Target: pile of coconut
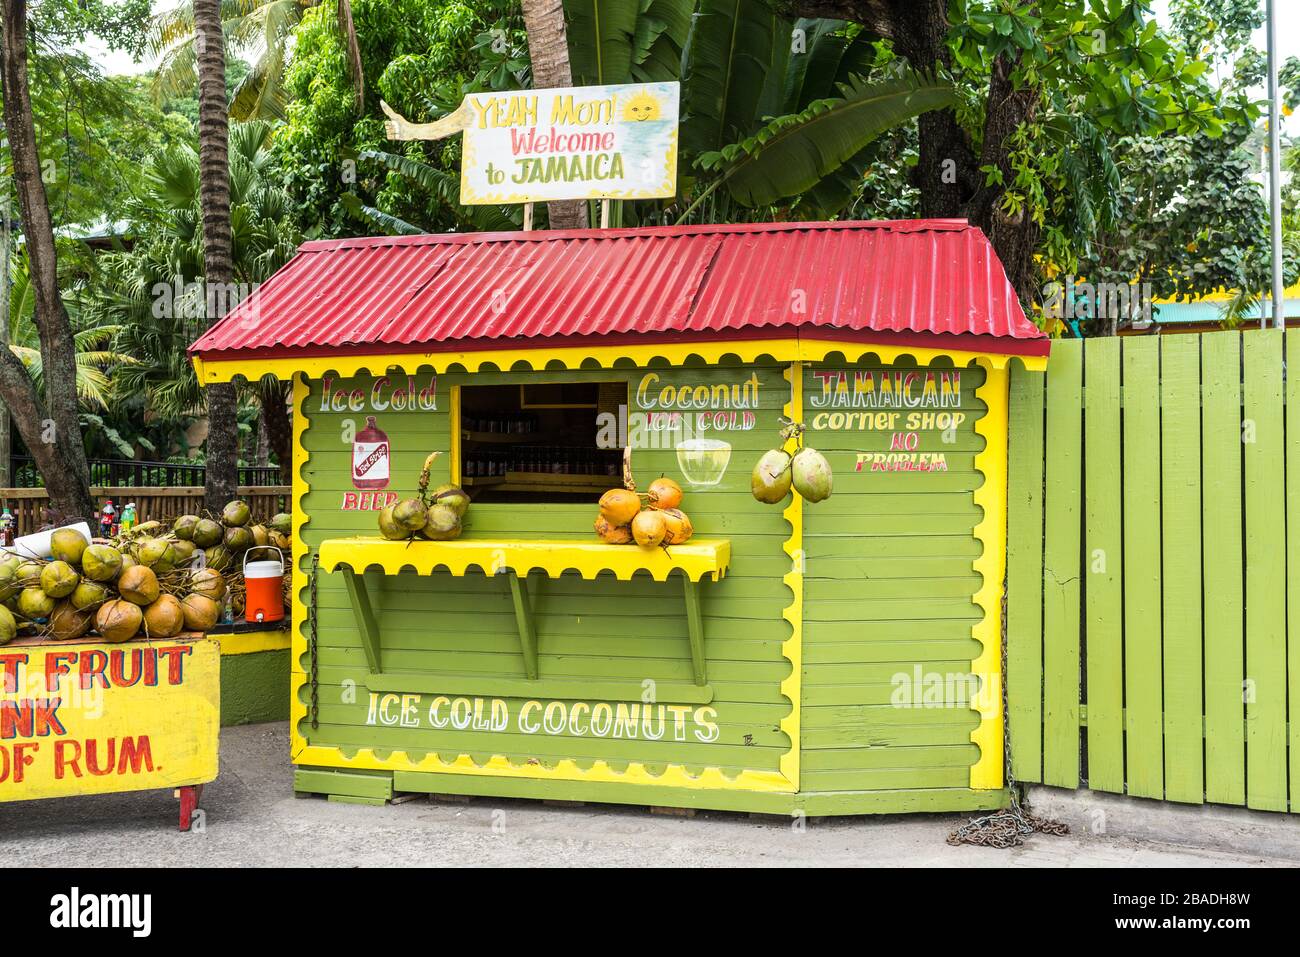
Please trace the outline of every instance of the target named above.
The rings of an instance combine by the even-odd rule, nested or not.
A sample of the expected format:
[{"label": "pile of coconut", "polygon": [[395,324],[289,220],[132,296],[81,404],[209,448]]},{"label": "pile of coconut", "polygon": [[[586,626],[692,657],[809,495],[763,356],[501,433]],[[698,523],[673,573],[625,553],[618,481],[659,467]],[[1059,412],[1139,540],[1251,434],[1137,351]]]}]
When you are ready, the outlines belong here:
[{"label": "pile of coconut", "polygon": [[108,642],[123,642],[138,636],[169,639],[183,631],[208,632],[220,620],[223,604],[229,603],[233,614],[242,614],[243,586],[238,560],[244,551],[255,546],[275,546],[286,552],[290,547],[291,516],[282,512],[266,523],[254,523],[246,501],[228,502],[219,518],[183,515],[168,526],[159,521],[146,522],[113,539],[88,539],[74,526],[52,532],[49,559],[10,554],[0,560],[0,646],[21,633],[61,640],[79,639],[93,633]]},{"label": "pile of coconut", "polygon": [[594,524],[597,537],[609,544],[635,544],[647,548],[682,544],[692,537],[694,531],[692,521],[680,507],[684,492],[677,483],[668,477],[660,477],[651,483],[646,493],[637,493],[629,475],[625,488],[612,489],[604,493],[599,500],[599,514]]}]

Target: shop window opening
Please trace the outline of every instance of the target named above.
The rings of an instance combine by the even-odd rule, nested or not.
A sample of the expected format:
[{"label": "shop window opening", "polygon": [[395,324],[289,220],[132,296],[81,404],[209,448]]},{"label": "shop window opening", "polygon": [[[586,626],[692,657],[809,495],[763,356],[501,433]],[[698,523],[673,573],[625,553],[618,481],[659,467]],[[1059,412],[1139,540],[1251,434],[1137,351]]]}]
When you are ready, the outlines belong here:
[{"label": "shop window opening", "polygon": [[521,385],[461,386],[460,395],[460,481],[475,503],[582,503],[595,501],[607,489],[621,482],[623,452],[619,435],[620,409],[628,404],[627,382],[590,383],[558,382]]}]

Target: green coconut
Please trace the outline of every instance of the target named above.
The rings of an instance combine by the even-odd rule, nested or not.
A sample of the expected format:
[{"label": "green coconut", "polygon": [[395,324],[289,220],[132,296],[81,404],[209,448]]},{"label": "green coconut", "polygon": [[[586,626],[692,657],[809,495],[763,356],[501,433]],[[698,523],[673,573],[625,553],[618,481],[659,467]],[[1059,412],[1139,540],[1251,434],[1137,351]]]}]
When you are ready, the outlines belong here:
[{"label": "green coconut", "polygon": [[49,596],[39,586],[27,586],[18,594],[18,611],[24,617],[30,620],[42,620],[47,619],[54,609],[56,603],[55,599]]},{"label": "green coconut", "polygon": [[61,528],[52,533],[50,546],[53,557],[74,566],[80,562],[84,551],[89,544],[88,540],[75,528]]},{"label": "green coconut", "polygon": [[215,569],[220,572],[224,572],[232,565],[234,557],[230,549],[223,545],[216,545],[205,550],[204,555],[205,566]]},{"label": "green coconut", "polygon": [[164,573],[173,569],[176,562],[175,553],[171,542],[160,538],[146,539],[138,545],[135,551],[135,556],[141,565],[151,568],[157,573]]},{"label": "green coconut", "polygon": [[214,627],[219,617],[220,607],[216,601],[209,597],[192,592],[181,601],[184,626],[186,630],[202,632],[206,633]]},{"label": "green coconut", "polygon": [[120,573],[124,566],[123,554],[117,549],[106,544],[90,544],[82,555],[82,572],[84,577],[93,581],[103,582],[112,581]]},{"label": "green coconut", "polygon": [[143,622],[143,612],[137,604],[121,599],[115,599],[107,602],[99,608],[95,615],[95,629],[105,641],[116,643],[128,641],[138,633]]},{"label": "green coconut", "polygon": [[200,595],[215,600],[221,599],[227,590],[223,575],[216,569],[209,567],[194,570],[191,576],[190,583],[190,593]]},{"label": "green coconut", "polygon": [[109,593],[106,586],[98,582],[83,580],[69,596],[70,603],[78,610],[96,607],[108,599]]},{"label": "green coconut", "polygon": [[26,585],[38,584],[44,565],[45,564],[33,561],[23,561],[18,567],[16,571],[16,575],[19,581]]},{"label": "green coconut", "polygon": [[254,536],[249,528],[240,526],[226,527],[223,543],[228,550],[235,554],[241,553],[254,545]]},{"label": "green coconut", "polygon": [[273,517],[268,524],[270,528],[286,536],[292,533],[292,519],[290,513],[280,512]]},{"label": "green coconut", "polygon": [[133,603],[143,606],[148,605],[157,600],[160,594],[159,583],[153,570],[143,565],[136,565],[122,573],[117,582],[117,588],[122,597]]},{"label": "green coconut", "polygon": [[15,566],[0,563],[0,601],[6,600],[17,594],[21,589],[21,584],[17,578]]},{"label": "green coconut", "polygon": [[13,615],[7,607],[0,605],[0,646],[7,644],[16,637],[18,630],[17,623]]},{"label": "green coconut", "polygon": [[172,531],[176,538],[183,541],[190,541],[193,539],[195,530],[200,520],[199,516],[193,515],[182,515],[174,521]]},{"label": "green coconut", "polygon": [[71,594],[80,582],[80,576],[67,561],[57,560],[46,565],[40,576],[41,589],[52,598],[64,598]]},{"label": "green coconut", "polygon": [[127,553],[123,553],[120,571],[124,571],[129,568],[137,566],[140,564],[137,559]]},{"label": "green coconut", "polygon": [[189,540],[178,540],[171,543],[176,566],[188,564],[192,559],[197,550],[195,544]]},{"label": "green coconut", "polygon": [[90,630],[94,620],[94,611],[87,609],[83,610],[73,607],[69,601],[60,601],[50,615],[48,624],[51,636],[58,640],[74,640],[83,636]]},{"label": "green coconut", "polygon": [[400,501],[393,506],[392,518],[399,528],[408,534],[419,532],[424,528],[428,518],[427,510],[423,502],[416,498],[411,498]]},{"label": "green coconut", "polygon": [[143,618],[146,634],[152,638],[170,638],[180,633],[184,626],[184,616],[180,600],[169,594],[163,594],[143,609]]},{"label": "green coconut", "polygon": [[272,528],[268,534],[268,544],[280,549],[283,553],[291,551],[291,540],[288,535],[282,533]]},{"label": "green coconut", "polygon": [[460,517],[452,507],[448,505],[437,504],[428,509],[427,520],[421,531],[422,535],[429,540],[438,541],[455,539],[461,534],[462,526]]},{"label": "green coconut", "polygon": [[224,532],[223,526],[218,522],[205,518],[199,520],[195,526],[192,537],[195,544],[202,549],[214,546],[221,542]]},{"label": "green coconut", "polygon": [[394,506],[387,506],[378,513],[378,525],[383,538],[390,540],[398,540],[408,537],[408,532],[400,525],[396,521],[393,516]]},{"label": "green coconut", "polygon": [[242,500],[233,500],[224,506],[221,516],[221,523],[228,527],[240,527],[248,525],[251,519],[251,510],[247,503]]},{"label": "green coconut", "polygon": [[796,452],[792,461],[791,471],[794,488],[807,502],[814,503],[821,502],[831,495],[833,487],[833,476],[831,468],[826,458],[814,449],[804,447]]},{"label": "green coconut", "polygon": [[457,515],[463,518],[470,504],[470,500],[468,496],[460,486],[453,484],[444,484],[435,489],[432,498],[435,505],[442,505],[450,507],[455,511]]},{"label": "green coconut", "polygon": [[779,504],[789,492],[792,484],[791,467],[791,456],[782,449],[774,449],[765,453],[755,466],[751,476],[751,493],[757,501],[767,504]]}]

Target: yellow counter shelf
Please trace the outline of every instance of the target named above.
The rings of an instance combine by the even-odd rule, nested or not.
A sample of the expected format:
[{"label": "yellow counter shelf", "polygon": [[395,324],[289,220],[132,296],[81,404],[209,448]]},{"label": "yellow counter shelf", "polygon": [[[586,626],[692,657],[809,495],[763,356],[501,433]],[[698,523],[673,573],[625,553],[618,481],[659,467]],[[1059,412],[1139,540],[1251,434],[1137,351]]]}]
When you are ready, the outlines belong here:
[{"label": "yellow counter shelf", "polygon": [[[539,674],[537,636],[527,582],[529,572],[537,570],[554,579],[571,570],[590,580],[607,571],[620,580],[630,581],[637,571],[645,571],[656,581],[667,582],[673,570],[681,573],[694,684],[659,682],[656,692],[657,700],[707,704],[714,697],[706,673],[703,620],[697,584],[722,579],[730,562],[730,540],[701,539],[674,546],[650,549],[573,540],[518,540],[392,541],[371,537],[326,539],[319,548],[319,571],[342,572],[369,669],[368,686],[371,691],[473,693],[524,696],[547,694],[554,697],[584,696],[639,700],[646,690],[637,682],[587,682],[583,680],[544,678]],[[365,574],[374,568],[391,577],[407,569],[424,576],[440,571],[463,577],[471,568],[507,579],[514,607],[523,662],[524,677],[384,672],[378,620],[373,609]]]}]

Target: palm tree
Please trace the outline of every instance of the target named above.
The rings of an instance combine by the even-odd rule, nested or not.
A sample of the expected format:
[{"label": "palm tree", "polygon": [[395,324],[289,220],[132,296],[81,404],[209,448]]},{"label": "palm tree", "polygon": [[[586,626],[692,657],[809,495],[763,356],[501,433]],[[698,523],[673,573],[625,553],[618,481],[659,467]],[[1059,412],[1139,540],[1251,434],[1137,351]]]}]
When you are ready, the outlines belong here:
[{"label": "palm tree", "polygon": [[[561,0],[522,0],[522,10],[528,42],[534,88],[568,87],[574,85],[566,31],[564,6]],[[552,229],[584,228],[587,224],[587,203],[581,199],[548,203],[548,218]]]},{"label": "palm tree", "polygon": [[[290,58],[293,32],[308,10],[321,4],[321,0],[221,0],[220,17],[229,52],[248,59],[252,67],[235,88],[228,108],[231,119],[285,119],[285,78]],[[147,42],[150,52],[160,59],[154,75],[154,92],[160,99],[193,91],[196,80],[196,35],[192,3],[184,2],[153,17]],[[336,0],[335,16],[339,32],[344,41],[358,108],[364,100],[364,80],[350,0]]]}]

